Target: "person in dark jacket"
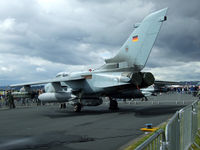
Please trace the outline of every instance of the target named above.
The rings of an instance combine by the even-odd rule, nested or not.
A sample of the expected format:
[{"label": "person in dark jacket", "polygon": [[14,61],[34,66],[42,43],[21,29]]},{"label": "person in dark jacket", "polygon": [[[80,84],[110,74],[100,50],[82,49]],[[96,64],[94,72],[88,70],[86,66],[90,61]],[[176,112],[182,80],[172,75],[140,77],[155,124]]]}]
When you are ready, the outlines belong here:
[{"label": "person in dark jacket", "polygon": [[10,109],[15,108],[14,99],[12,93],[11,95],[11,91],[8,91],[7,97],[8,96],[9,107]]}]

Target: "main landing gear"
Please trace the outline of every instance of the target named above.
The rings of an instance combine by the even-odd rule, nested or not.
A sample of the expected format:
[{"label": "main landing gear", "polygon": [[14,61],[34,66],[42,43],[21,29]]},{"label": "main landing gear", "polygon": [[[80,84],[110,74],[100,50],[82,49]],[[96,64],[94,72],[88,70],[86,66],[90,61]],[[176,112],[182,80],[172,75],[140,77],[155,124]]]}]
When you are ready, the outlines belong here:
[{"label": "main landing gear", "polygon": [[61,103],[60,105],[60,109],[65,109],[66,107],[66,103]]},{"label": "main landing gear", "polygon": [[110,101],[109,110],[114,111],[115,111],[119,110],[118,103],[117,101],[110,98]]},{"label": "main landing gear", "polygon": [[80,112],[82,107],[81,103],[78,102],[74,104],[74,112]]},{"label": "main landing gear", "polygon": [[144,96],[141,101],[148,101],[148,98],[145,96]]}]

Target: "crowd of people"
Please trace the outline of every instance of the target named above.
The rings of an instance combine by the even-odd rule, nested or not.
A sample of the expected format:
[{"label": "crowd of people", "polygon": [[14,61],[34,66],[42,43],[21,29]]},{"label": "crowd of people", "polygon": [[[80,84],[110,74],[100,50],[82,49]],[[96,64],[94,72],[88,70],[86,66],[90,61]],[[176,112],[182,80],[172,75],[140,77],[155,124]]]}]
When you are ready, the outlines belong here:
[{"label": "crowd of people", "polygon": [[173,87],[169,90],[172,91],[174,91],[178,93],[182,93],[191,94],[194,96],[200,96],[200,86],[194,86],[196,85],[190,86],[186,85],[186,86]]},{"label": "crowd of people", "polygon": [[16,107],[16,103],[18,105],[25,106],[33,104],[41,105],[41,101],[38,98],[38,96],[44,92],[42,89],[38,89],[40,90],[34,90],[30,92],[23,92],[8,90],[3,90],[0,94],[0,107],[9,107],[10,109],[14,109]]}]

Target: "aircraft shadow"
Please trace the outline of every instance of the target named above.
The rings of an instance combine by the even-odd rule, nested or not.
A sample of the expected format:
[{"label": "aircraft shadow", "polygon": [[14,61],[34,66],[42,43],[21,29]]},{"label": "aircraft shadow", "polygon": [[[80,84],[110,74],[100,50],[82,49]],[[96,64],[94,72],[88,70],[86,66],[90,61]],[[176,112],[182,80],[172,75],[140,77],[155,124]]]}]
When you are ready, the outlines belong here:
[{"label": "aircraft shadow", "polygon": [[69,110],[67,109],[63,110],[57,109],[53,111],[49,112],[42,113],[41,115],[48,117],[52,119],[57,118],[71,117],[82,116],[87,116],[96,115],[107,114],[116,113],[120,115],[128,114],[132,114],[131,113],[136,116],[157,116],[166,114],[172,114],[184,107],[186,105],[175,105],[177,106],[171,105],[164,105],[160,106],[156,105],[157,106],[128,106],[127,108],[125,107],[118,107],[121,108],[117,111],[111,111],[106,108],[100,109],[90,109],[89,107],[86,109],[84,109],[80,112],[73,112],[73,110]]},{"label": "aircraft shadow", "polygon": [[[141,116],[139,117],[145,116],[143,117],[148,116],[156,116],[168,114],[172,114],[184,107],[183,105],[174,106],[170,105],[171,106],[167,105],[165,106],[153,106],[145,107],[137,108],[131,112],[134,112],[135,114],[135,116]],[[122,113],[126,114],[128,112],[126,111],[120,113],[124,114]]]}]

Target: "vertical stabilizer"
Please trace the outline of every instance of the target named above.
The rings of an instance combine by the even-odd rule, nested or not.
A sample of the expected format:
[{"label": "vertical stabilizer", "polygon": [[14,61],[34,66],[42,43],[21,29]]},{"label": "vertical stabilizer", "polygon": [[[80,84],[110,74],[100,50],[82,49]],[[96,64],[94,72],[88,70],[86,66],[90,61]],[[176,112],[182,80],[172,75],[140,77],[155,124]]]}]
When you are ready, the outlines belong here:
[{"label": "vertical stabilizer", "polygon": [[120,49],[119,53],[117,55],[110,59],[105,60],[107,64],[108,63],[127,63],[127,67],[135,68],[139,71],[143,69],[148,59],[150,53],[160,29],[162,24],[167,18],[166,19],[167,8],[160,10],[153,13],[144,18],[142,22],[140,24],[136,24],[135,27],[136,28],[123,45]]}]

